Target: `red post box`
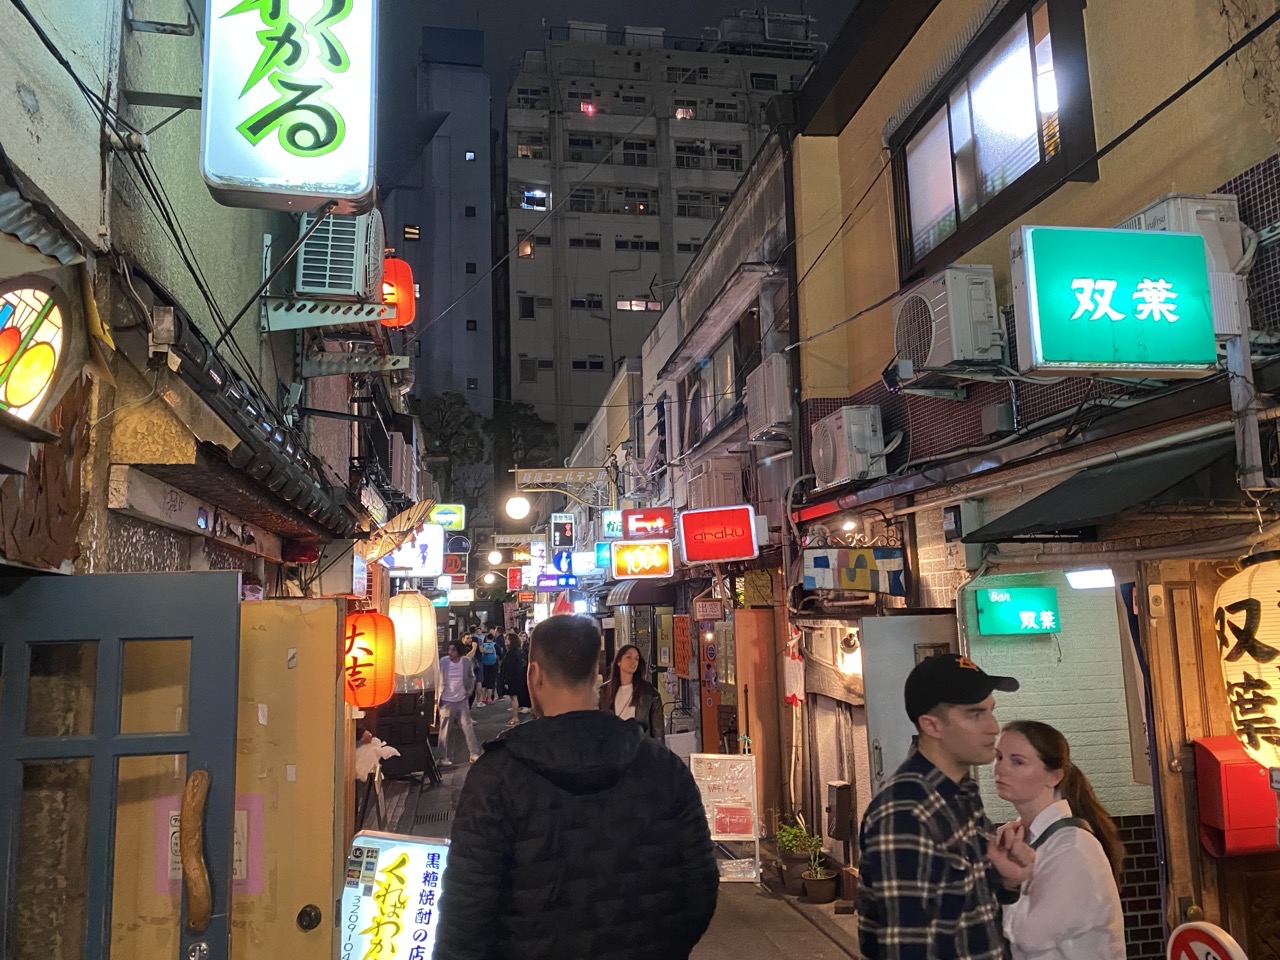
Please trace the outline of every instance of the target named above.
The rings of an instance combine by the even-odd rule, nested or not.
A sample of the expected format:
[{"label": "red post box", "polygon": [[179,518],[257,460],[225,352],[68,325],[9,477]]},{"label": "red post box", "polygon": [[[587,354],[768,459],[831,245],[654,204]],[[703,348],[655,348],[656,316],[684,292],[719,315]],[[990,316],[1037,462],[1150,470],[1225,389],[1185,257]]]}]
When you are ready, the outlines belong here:
[{"label": "red post box", "polygon": [[1199,738],[1194,742],[1201,843],[1208,852],[1218,857],[1277,852],[1280,848],[1277,839],[1277,807],[1275,795],[1271,789],[1267,770],[1249,755],[1235,736]]}]

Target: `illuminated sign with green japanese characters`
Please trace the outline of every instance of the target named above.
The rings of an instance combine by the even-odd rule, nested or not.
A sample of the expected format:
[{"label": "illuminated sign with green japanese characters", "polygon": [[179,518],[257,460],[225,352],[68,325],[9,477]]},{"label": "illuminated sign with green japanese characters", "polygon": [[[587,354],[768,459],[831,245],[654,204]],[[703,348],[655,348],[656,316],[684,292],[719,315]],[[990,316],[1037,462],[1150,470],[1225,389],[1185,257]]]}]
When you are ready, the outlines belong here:
[{"label": "illuminated sign with green japanese characters", "polygon": [[977,625],[979,635],[1010,635],[1055,633],[1061,631],[1061,624],[1056,587],[981,587],[976,590]]},{"label": "illuminated sign with green japanese characters", "polygon": [[1204,240],[1198,235],[1148,231],[1024,226],[1010,238],[1019,371],[1081,376],[1099,374],[1172,377],[1201,377],[1216,370],[1217,353]]},{"label": "illuminated sign with green japanese characters", "polygon": [[206,9],[201,171],[216,200],[231,205],[302,211],[314,210],[330,199],[339,201],[338,213],[362,212],[371,204],[374,182],[375,0],[208,0]]}]

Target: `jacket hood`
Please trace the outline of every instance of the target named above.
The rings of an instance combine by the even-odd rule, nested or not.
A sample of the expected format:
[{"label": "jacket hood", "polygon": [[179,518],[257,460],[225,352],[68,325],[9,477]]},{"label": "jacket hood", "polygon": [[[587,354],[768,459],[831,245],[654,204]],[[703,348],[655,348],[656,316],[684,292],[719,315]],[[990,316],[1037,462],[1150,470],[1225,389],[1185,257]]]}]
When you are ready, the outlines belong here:
[{"label": "jacket hood", "polygon": [[504,748],[516,760],[560,788],[576,794],[587,794],[601,791],[615,784],[634,760],[645,735],[639,725],[599,711],[575,711],[522,724],[511,729],[487,746]]}]

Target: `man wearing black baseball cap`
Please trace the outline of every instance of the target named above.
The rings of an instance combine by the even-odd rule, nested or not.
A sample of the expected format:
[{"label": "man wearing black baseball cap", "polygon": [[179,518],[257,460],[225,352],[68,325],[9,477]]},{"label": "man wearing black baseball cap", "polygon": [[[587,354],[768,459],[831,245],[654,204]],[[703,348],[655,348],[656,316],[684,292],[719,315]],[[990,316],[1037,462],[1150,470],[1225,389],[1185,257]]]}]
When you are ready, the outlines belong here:
[{"label": "man wearing black baseball cap", "polygon": [[1013,692],[1020,686],[1014,678],[988,675],[966,656],[939,654],[917,664],[907,678],[904,691],[907,714],[918,730],[913,751],[866,808],[860,831],[860,877],[858,903],[860,943],[863,960],[1003,960],[1008,954],[1001,927],[1000,903],[1016,901],[1022,881],[1029,877],[1035,854],[1020,837],[1005,850],[987,842],[994,834],[969,768],[993,762],[1000,728],[994,716],[994,691]]}]

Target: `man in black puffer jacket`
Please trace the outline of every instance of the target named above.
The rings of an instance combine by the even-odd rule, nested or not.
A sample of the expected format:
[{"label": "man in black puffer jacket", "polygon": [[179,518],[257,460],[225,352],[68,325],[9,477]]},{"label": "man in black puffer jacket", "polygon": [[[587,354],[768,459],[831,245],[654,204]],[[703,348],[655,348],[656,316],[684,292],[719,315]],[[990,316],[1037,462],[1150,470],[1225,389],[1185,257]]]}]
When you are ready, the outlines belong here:
[{"label": "man in black puffer jacket", "polygon": [[484,755],[470,770],[460,796],[443,883],[434,960],[684,960],[705,931],[715,910],[718,878],[705,812],[691,774],[675,754],[644,734],[637,724],[597,710],[596,675],[600,639],[594,621],[580,616],[555,616],[539,624],[530,640],[528,682],[535,718],[487,744]]}]

